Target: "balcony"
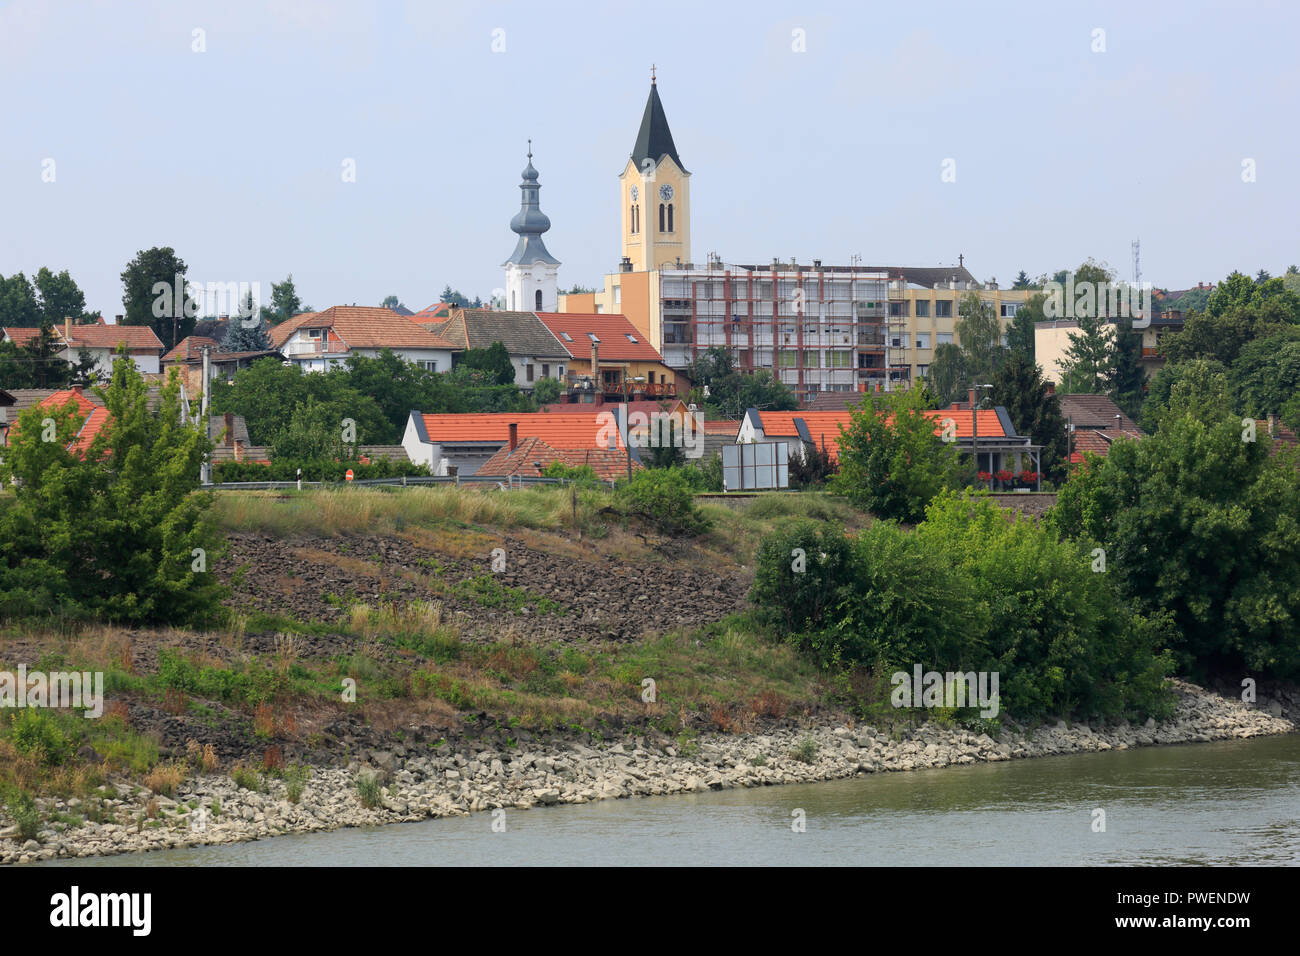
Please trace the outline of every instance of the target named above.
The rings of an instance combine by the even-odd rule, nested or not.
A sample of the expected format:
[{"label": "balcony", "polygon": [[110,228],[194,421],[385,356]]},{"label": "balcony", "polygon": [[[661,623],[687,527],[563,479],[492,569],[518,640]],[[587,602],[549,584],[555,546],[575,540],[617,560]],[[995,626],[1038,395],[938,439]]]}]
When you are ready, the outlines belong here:
[{"label": "balcony", "polygon": [[336,354],[347,353],[350,347],[340,342],[324,342],[317,340],[308,340],[306,341],[291,341],[282,351],[285,356]]}]

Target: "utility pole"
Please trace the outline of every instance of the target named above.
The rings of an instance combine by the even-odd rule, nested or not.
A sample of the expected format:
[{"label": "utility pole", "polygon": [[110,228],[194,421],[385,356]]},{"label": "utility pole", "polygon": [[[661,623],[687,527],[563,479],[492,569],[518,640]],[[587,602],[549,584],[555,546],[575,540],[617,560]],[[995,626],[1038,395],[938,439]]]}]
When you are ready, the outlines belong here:
[{"label": "utility pole", "polygon": [[[210,346],[204,345],[202,349],[202,388],[201,397],[200,420],[205,438],[210,438],[210,397],[211,370],[210,355]],[[201,471],[201,483],[206,484],[211,483],[211,458],[209,453],[205,455]]]}]

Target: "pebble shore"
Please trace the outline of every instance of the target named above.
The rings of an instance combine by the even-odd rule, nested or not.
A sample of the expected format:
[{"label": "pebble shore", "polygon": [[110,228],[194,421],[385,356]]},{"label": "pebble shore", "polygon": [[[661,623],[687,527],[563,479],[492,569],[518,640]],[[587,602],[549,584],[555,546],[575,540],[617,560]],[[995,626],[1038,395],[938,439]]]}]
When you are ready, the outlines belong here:
[{"label": "pebble shore", "polygon": [[[0,821],[0,863],[24,863],[61,857],[92,857],[196,845],[235,843],[284,834],[415,821],[504,808],[515,809],[607,799],[834,780],[858,775],[1137,747],[1245,738],[1295,732],[1298,728],[1274,701],[1250,707],[1181,681],[1172,682],[1180,700],[1175,714],[1163,723],[1094,725],[1060,722],[1028,730],[1009,725],[997,738],[928,722],[894,736],[861,724],[828,723],[766,734],[702,735],[683,751],[674,740],[636,737],[598,749],[571,742],[525,751],[452,751],[447,746],[421,752],[399,746],[390,751],[370,751],[346,768],[312,768],[297,804],[289,801],[284,780],[265,776],[263,791],[244,790],[223,774],[201,775],[183,782],[172,797],[157,796],[126,780],[110,780],[119,797],[102,801],[103,822],[65,823],[85,812],[82,800],[38,800],[47,823],[38,840],[22,841],[12,820]],[[370,809],[362,805],[358,783],[362,776],[377,778],[380,804]]]}]

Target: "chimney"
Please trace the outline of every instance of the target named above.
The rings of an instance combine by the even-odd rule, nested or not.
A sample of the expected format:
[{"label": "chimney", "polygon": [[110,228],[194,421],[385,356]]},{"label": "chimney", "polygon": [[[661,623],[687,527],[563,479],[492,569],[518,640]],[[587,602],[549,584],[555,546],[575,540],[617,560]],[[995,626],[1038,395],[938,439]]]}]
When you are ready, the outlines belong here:
[{"label": "chimney", "polygon": [[225,412],[224,417],[225,438],[224,442],[227,447],[234,446],[234,414],[230,412]]},{"label": "chimney", "polygon": [[813,265],[815,270],[820,271],[822,266],[822,263],[820,259],[813,259]]},{"label": "chimney", "polygon": [[237,461],[244,461],[244,445],[242,441],[238,441],[234,443],[234,459]]},{"label": "chimney", "polygon": [[124,321],[124,315],[115,315],[116,325],[122,325]]},{"label": "chimney", "polygon": [[1268,434],[1271,438],[1276,436],[1275,430],[1276,428],[1276,415],[1270,412],[1267,416],[1267,426]]},{"label": "chimney", "polygon": [[598,393],[599,391],[599,375],[598,377],[599,366],[598,343],[593,340],[591,351],[591,373],[593,381],[593,386]]},{"label": "chimney", "polygon": [[65,317],[65,321],[64,336],[66,341],[70,344],[72,339],[71,332],[71,317]]},{"label": "chimney", "polygon": [[509,448],[512,453],[516,449],[518,442],[518,428],[517,423],[511,422],[508,427],[509,441]]},{"label": "chimney", "polygon": [[973,411],[976,406],[976,391],[973,387],[969,391],[969,406]]},{"label": "chimney", "polygon": [[629,257],[625,256],[621,258],[620,267],[620,272],[628,273],[632,271],[632,264]]}]

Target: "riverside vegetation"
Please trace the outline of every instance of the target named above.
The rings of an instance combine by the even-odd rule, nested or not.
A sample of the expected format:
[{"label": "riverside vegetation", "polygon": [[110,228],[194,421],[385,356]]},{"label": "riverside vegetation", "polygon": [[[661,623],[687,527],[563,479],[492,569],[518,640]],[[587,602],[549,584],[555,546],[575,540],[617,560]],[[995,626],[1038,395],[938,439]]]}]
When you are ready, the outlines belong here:
[{"label": "riverside vegetation", "polygon": [[[508,492],[455,488],[339,488],[283,493],[197,493],[189,468],[204,439],[150,415],[127,363],[118,363],[111,389],[121,420],[84,459],[36,439],[40,419],[22,418],[7,467],[23,484],[0,498],[0,595],[0,667],[102,671],[108,700],[102,720],[56,710],[16,710],[0,718],[3,860],[135,849],[508,806],[800,780],[1111,746],[1284,732],[1295,703],[1273,679],[1295,677],[1282,665],[1235,672],[1261,658],[1198,658],[1205,672],[1259,678],[1262,713],[1165,680],[1183,649],[1175,624],[1123,590],[1118,575],[1091,570],[1091,539],[1007,515],[981,496],[936,494],[916,529],[872,519],[838,496],[816,493],[761,495],[738,509],[694,501],[688,476],[658,468],[612,491],[576,484]],[[1002,670],[1004,709],[997,721],[963,710],[905,711],[888,706],[888,669],[918,663],[937,670]],[[1239,459],[1274,484],[1294,479],[1248,451]],[[213,815],[210,831],[176,822],[200,806]],[[1060,718],[1075,723],[1055,744],[1039,739]],[[80,491],[101,488],[111,501],[87,507]],[[207,571],[196,571],[193,548],[207,548]],[[1200,508],[1224,485],[1196,489]],[[1262,497],[1264,506],[1292,508],[1284,496]],[[794,548],[806,551],[805,570],[791,568]],[[1113,496],[1082,508],[1098,515]],[[1279,618],[1278,641],[1295,640]]]}]

